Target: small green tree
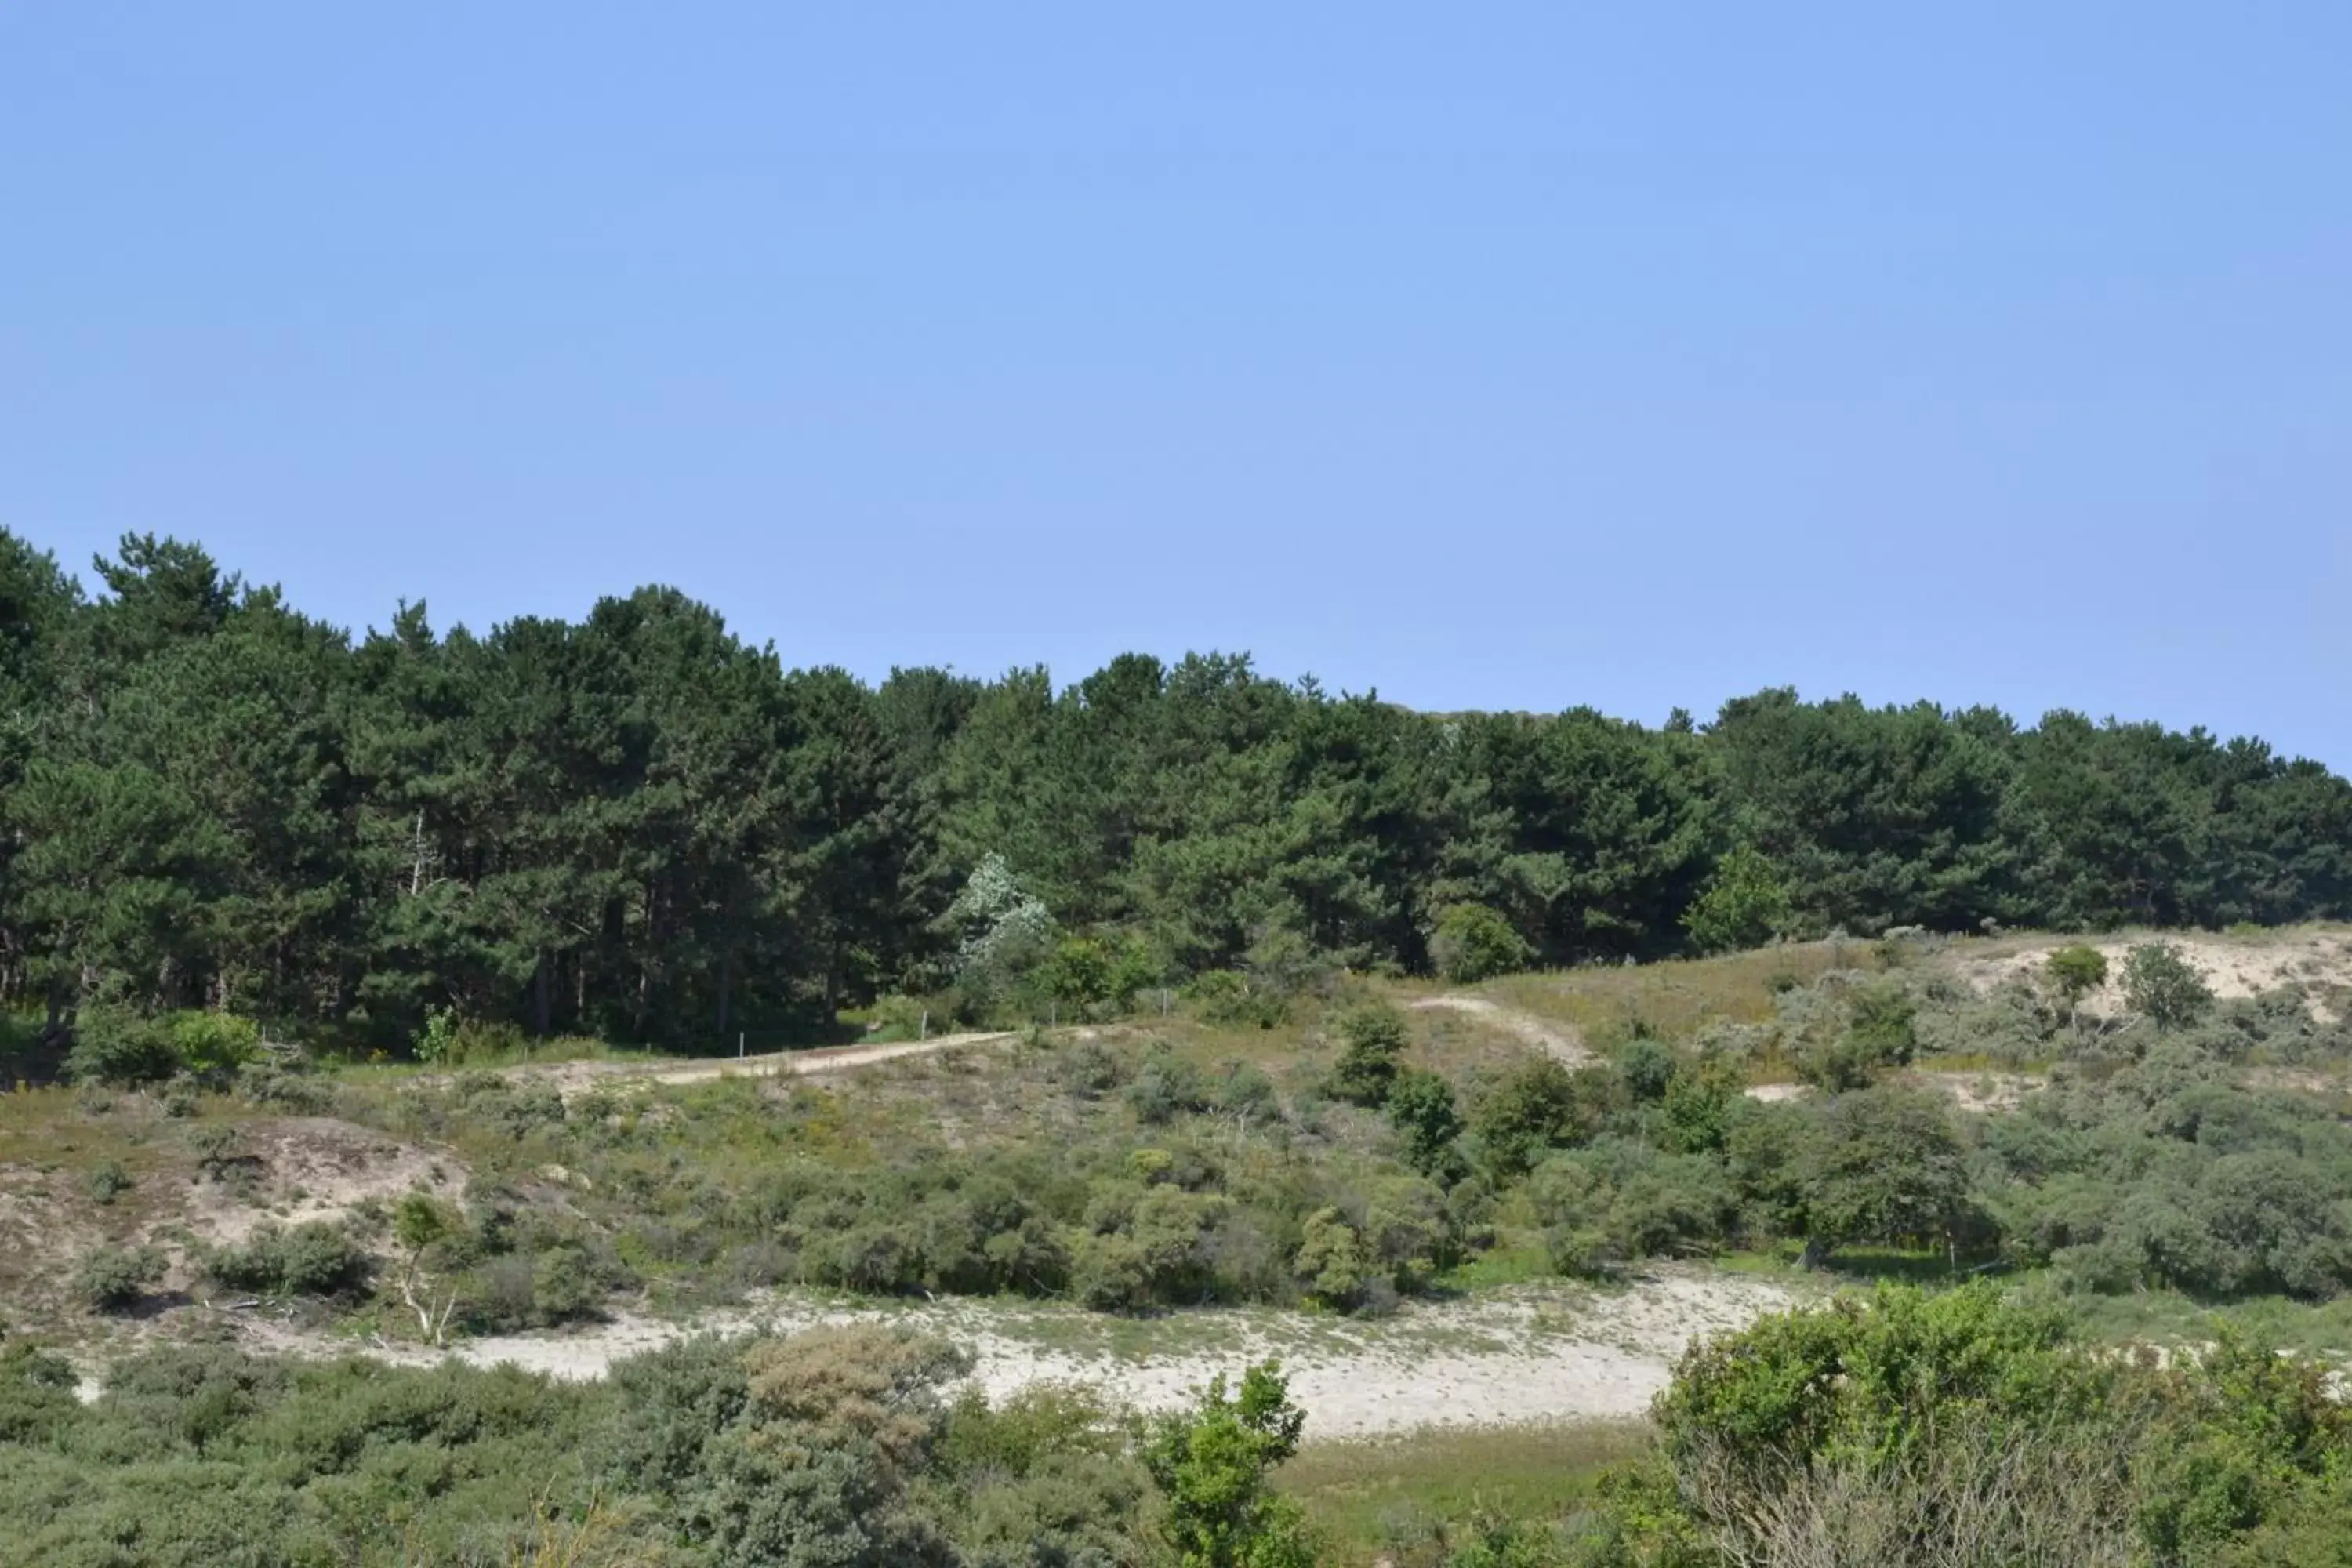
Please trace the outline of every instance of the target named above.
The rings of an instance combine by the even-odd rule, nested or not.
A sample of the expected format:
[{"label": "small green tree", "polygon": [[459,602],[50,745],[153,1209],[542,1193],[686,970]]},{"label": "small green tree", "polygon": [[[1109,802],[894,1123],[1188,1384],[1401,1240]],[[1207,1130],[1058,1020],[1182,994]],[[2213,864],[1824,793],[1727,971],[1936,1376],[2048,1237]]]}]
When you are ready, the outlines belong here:
[{"label": "small green tree", "polygon": [[1790,1173],[1803,1204],[1806,1267],[1820,1268],[1842,1247],[1857,1242],[1956,1244],[1971,1211],[1964,1152],[1941,1098],[1882,1087],[1841,1096],[1822,1108],[1797,1143]]},{"label": "small green tree", "polygon": [[[446,1290],[437,1311],[432,1304],[430,1282],[423,1278],[421,1270],[427,1252],[457,1232],[458,1220],[425,1192],[413,1192],[404,1196],[394,1208],[392,1233],[404,1253],[403,1270],[399,1286],[404,1303],[417,1315],[421,1331],[430,1344],[441,1345],[456,1302],[455,1289]],[[419,1286],[424,1287],[425,1298],[419,1300]]]},{"label": "small green tree", "polygon": [[2095,947],[2078,943],[2053,951],[2045,959],[2043,968],[2050,983],[2063,999],[2070,1016],[2084,998],[2105,984],[2110,968],[2105,955]]},{"label": "small green tree", "polygon": [[1144,1464],[1167,1501],[1160,1529],[1182,1568],[1308,1568],[1317,1554],[1298,1504],[1271,1489],[1270,1473],[1296,1452],[1306,1417],[1289,1400],[1278,1363],[1271,1361],[1248,1368],[1234,1396],[1223,1374],[1213,1380],[1193,1409],[1160,1418],[1143,1448]]},{"label": "small green tree", "polygon": [[1694,948],[1703,952],[1719,952],[1756,947],[1786,931],[1792,911],[1791,899],[1770,861],[1751,847],[1740,846],[1720,858],[1707,886],[1681,920]]},{"label": "small green tree", "polygon": [[1472,984],[1526,966],[1532,952],[1504,914],[1480,903],[1462,903],[1444,910],[1431,937],[1431,960],[1441,975],[1454,984]]},{"label": "small green tree", "polygon": [[1338,1027],[1344,1046],[1329,1082],[1330,1092],[1336,1097],[1372,1108],[1384,1104],[1398,1074],[1399,1060],[1410,1038],[1405,1018],[1395,1007],[1376,1001],[1360,1005],[1343,1016]]},{"label": "small green tree", "polygon": [[1405,1161],[1424,1174],[1444,1180],[1459,1173],[1462,1160],[1455,1142],[1465,1126],[1453,1089],[1440,1074],[1416,1068],[1403,1068],[1397,1075],[1391,1087],[1385,1106],[1386,1115],[1406,1142]]},{"label": "small green tree", "polygon": [[1371,1268],[1360,1233],[1345,1220],[1337,1208],[1323,1208],[1309,1215],[1303,1225],[1301,1244],[1295,1260],[1295,1271],[1311,1301],[1344,1312],[1360,1303],[1372,1280]]},{"label": "small green tree", "polygon": [[2127,955],[2122,977],[2126,1001],[2132,1010],[2148,1018],[2161,1030],[2172,1031],[2193,1024],[2210,1011],[2217,998],[2198,971],[2169,943],[2152,943],[2133,947]]}]

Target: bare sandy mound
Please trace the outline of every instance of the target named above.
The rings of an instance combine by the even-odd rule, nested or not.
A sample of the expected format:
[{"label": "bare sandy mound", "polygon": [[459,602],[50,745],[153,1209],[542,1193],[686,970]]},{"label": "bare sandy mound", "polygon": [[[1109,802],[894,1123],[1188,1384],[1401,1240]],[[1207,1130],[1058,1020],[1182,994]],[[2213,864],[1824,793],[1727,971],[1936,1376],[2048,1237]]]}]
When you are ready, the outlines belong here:
[{"label": "bare sandy mound", "polygon": [[[2352,932],[2334,929],[2272,932],[2242,938],[2204,933],[2148,933],[2083,942],[2104,954],[2109,962],[2109,983],[2085,1001],[2090,1010],[2111,1015],[2124,1008],[2120,973],[2131,948],[2158,942],[2171,946],[2196,969],[2218,996],[2243,998],[2294,984],[2313,992],[2311,1008],[2322,1022],[2333,1021],[2337,1012],[2326,994],[2352,991]],[[2051,952],[2075,942],[2056,940],[2005,954],[1961,961],[1955,968],[1958,975],[1981,994],[2012,980],[2031,980],[2042,973]]]},{"label": "bare sandy mound", "polygon": [[1557,1025],[1528,1013],[1483,997],[1450,994],[1419,1000],[1411,1005],[1414,1010],[1444,1009],[1470,1015],[1571,1067],[1586,1066],[1597,1060],[1571,1026]]},{"label": "bare sandy mound", "polygon": [[[1540,1287],[1471,1302],[1413,1304],[1384,1321],[1337,1321],[1270,1311],[1187,1311],[1139,1322],[1057,1307],[965,1301],[911,1306],[843,1307],[782,1295],[749,1310],[707,1315],[682,1326],[628,1317],[575,1334],[499,1336],[466,1342],[446,1352],[479,1366],[508,1363],[572,1380],[603,1377],[614,1363],[702,1331],[791,1333],[823,1324],[887,1321],[968,1344],[977,1358],[972,1380],[996,1398],[1037,1383],[1091,1384],[1120,1401],[1150,1410],[1180,1405],[1212,1376],[1267,1356],[1280,1358],[1316,1436],[1365,1436],[1435,1426],[1489,1425],[1641,1414],[1668,1380],[1673,1363],[1694,1339],[1738,1328],[1797,1300],[1789,1290],[1760,1280],[1673,1270],[1613,1291]],[[422,1349],[377,1345],[372,1353],[420,1365],[435,1359]],[[281,1348],[317,1352],[315,1342]]]},{"label": "bare sandy mound", "polygon": [[354,1124],[329,1118],[287,1118],[245,1123],[238,1129],[229,1170],[245,1180],[202,1180],[192,1186],[180,1217],[201,1239],[218,1244],[240,1243],[265,1224],[294,1225],[346,1219],[363,1201],[389,1201],[416,1190],[453,1203],[463,1200],[467,1173],[454,1159]]}]

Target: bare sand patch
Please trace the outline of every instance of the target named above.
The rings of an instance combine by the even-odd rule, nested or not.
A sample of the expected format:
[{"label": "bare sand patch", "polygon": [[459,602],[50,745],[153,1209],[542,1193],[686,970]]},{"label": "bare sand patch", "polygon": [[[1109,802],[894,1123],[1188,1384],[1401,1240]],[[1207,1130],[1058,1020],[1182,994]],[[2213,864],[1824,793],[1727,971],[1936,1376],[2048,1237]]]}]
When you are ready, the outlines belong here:
[{"label": "bare sand patch", "polygon": [[454,1159],[352,1123],[327,1118],[289,1118],[247,1122],[239,1127],[232,1153],[252,1174],[246,1184],[205,1180],[193,1186],[177,1219],[207,1242],[232,1244],[245,1240],[264,1224],[295,1225],[344,1220],[367,1201],[387,1201],[418,1190],[452,1204],[463,1200],[467,1173]]},{"label": "bare sand patch", "polygon": [[[976,1356],[972,1382],[996,1398],[1038,1384],[1085,1384],[1141,1409],[1181,1405],[1213,1376],[1267,1357],[1279,1358],[1317,1436],[1364,1436],[1442,1426],[1483,1426],[1641,1414],[1668,1381],[1673,1363],[1694,1339],[1742,1327],[1800,1299],[1780,1284],[1696,1270],[1673,1270],[1613,1289],[1537,1286],[1470,1301],[1412,1303],[1389,1319],[1347,1321],[1269,1310],[1202,1310],[1139,1321],[1108,1319],[1070,1307],[975,1301],[852,1306],[782,1293],[744,1310],[706,1314],[677,1324],[629,1315],[572,1333],[494,1336],[463,1342],[443,1353],[478,1366],[510,1364],[569,1380],[599,1379],[617,1362],[700,1333],[793,1332],[821,1325],[884,1321],[965,1343]],[[255,1347],[317,1354],[345,1347],[257,1324],[247,1341]],[[423,1348],[377,1343],[369,1353],[413,1365],[439,1359]]]},{"label": "bare sand patch", "polygon": [[[2134,947],[2159,942],[2173,947],[2222,999],[2246,997],[2296,984],[2319,994],[2352,990],[2352,931],[2319,930],[2289,931],[2242,938],[2201,933],[2148,933],[2080,942],[2054,941],[1997,956],[1963,960],[1955,966],[1957,975],[1981,994],[2011,982],[2033,980],[2042,973],[2051,953],[2064,946],[2092,946],[2109,960],[2108,984],[2084,1000],[2086,1010],[2108,1016],[2125,1010],[2121,979],[2124,963]],[[2325,994],[2314,994],[2308,1003],[2315,1018],[2324,1023],[2336,1021],[2337,1013]]]}]

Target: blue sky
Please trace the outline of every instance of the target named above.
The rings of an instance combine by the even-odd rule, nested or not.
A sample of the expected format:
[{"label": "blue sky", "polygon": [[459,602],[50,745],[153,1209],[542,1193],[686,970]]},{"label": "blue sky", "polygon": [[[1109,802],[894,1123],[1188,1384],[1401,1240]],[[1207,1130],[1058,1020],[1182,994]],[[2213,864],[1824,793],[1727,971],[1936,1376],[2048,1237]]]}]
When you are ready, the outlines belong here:
[{"label": "blue sky", "polygon": [[1230,5],[416,5],[394,9],[220,2],[8,7],[0,33],[0,521],[80,563],[125,529],[180,533],[339,623],[381,624],[402,596],[478,627],[661,580],[685,587],[794,663],[1050,666],[1070,679],[1122,649],[1250,648],[1266,669],[1431,707],[1599,708],[1648,720],[1767,685],[2200,722],[2352,767],[2352,5],[2315,4]]}]

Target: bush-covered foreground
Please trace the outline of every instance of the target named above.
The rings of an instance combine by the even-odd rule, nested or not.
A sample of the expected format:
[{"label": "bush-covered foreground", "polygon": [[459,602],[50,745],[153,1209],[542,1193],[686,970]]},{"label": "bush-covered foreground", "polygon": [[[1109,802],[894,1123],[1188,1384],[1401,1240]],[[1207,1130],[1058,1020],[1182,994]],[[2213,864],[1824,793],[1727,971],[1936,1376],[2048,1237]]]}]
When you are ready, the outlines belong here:
[{"label": "bush-covered foreground", "polygon": [[994,1404],[955,1384],[967,1362],[953,1346],[878,1328],[828,1330],[784,1341],[701,1339],[620,1365],[607,1384],[570,1386],[513,1370],[295,1364],[210,1347],[152,1352],[117,1365],[94,1404],[79,1403],[66,1363],[26,1344],[0,1352],[0,1526],[12,1562],[92,1568],[383,1564],[849,1568],[911,1563],[1280,1568],[1362,1561],[1374,1549],[1400,1568],[1907,1568],[2342,1565],[2352,1536],[2352,1419],[2315,1369],[2227,1333],[2193,1356],[2126,1355],[2080,1338],[2063,1311],[2014,1302],[1980,1282],[1937,1295],[1899,1286],[1770,1319],[1688,1352],[1654,1407],[1654,1429],[1487,1434],[1298,1452],[1305,1421],[1271,1365],[1208,1387],[1186,1411],[1138,1418],[1075,1388],[1036,1387]]},{"label": "bush-covered foreground", "polygon": [[1997,1568],[2124,1568],[2129,1564],[2308,1568],[2352,1560],[2352,1418],[2320,1371],[2226,1331],[2194,1355],[2125,1354],[2079,1337],[2063,1312],[2013,1302],[1982,1282],[1936,1295],[1900,1286],[1773,1318],[1688,1352],[1655,1407],[1656,1453],[1602,1479],[1601,1502],[1549,1525],[1499,1524],[1454,1559],[1454,1568],[1726,1568],[1730,1565]]},{"label": "bush-covered foreground", "polygon": [[621,1365],[608,1384],[572,1386],[508,1369],[404,1370],[364,1362],[301,1365],[214,1348],[159,1352],[117,1365],[96,1403],[81,1405],[67,1363],[25,1344],[0,1356],[0,1534],[9,1563],[82,1568],[270,1568],[335,1564],[859,1568],[905,1564],[1310,1563],[1316,1552],[1297,1505],[1271,1489],[1267,1478],[1296,1448],[1302,1419],[1271,1365],[1209,1387],[1190,1410],[1149,1420],[1114,1412],[1083,1391],[1040,1387],[995,1404],[953,1387],[965,1358],[950,1345],[877,1329],[842,1329],[781,1341],[704,1339]]}]

